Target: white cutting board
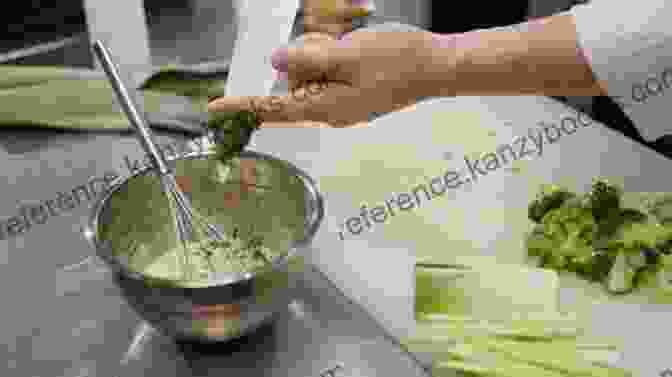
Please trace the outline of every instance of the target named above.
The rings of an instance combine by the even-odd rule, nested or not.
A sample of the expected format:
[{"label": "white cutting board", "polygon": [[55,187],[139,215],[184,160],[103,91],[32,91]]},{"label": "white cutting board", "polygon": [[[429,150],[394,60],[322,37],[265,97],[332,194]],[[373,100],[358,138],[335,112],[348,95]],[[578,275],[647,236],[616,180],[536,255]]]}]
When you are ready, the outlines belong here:
[{"label": "white cutting board", "polygon": [[[257,148],[293,162],[316,178],[326,198],[326,218],[314,242],[313,260],[344,292],[364,306],[394,335],[403,336],[412,323],[413,293],[412,265],[416,254],[437,250],[456,255],[490,255],[503,262],[522,263],[524,256],[522,246],[523,234],[528,228],[526,209],[540,182],[565,182],[578,190],[586,189],[594,176],[622,177],[627,191],[663,191],[672,186],[672,163],[599,124],[579,128],[573,135],[565,135],[552,144],[545,143],[542,155],[492,171],[472,184],[450,192],[443,197],[424,202],[421,208],[397,214],[384,224],[342,241],[338,233],[346,219],[359,214],[362,201],[371,208],[386,201],[395,192],[408,192],[425,177],[430,179],[450,168],[464,168],[464,156],[476,151],[487,152],[526,134],[540,122],[559,123],[564,116],[576,117],[576,112],[546,97],[465,97],[425,102],[408,111],[393,113],[377,120],[369,127],[350,129],[262,129],[257,136]],[[644,304],[605,302],[598,289],[591,290],[571,281],[563,282],[561,306],[564,310],[577,310],[585,315],[594,335],[623,337],[625,345],[623,365],[653,377],[669,366],[666,343],[672,334],[668,325],[672,308]],[[648,326],[625,326],[629,323],[644,323]],[[583,114],[579,120],[588,122]]]}]

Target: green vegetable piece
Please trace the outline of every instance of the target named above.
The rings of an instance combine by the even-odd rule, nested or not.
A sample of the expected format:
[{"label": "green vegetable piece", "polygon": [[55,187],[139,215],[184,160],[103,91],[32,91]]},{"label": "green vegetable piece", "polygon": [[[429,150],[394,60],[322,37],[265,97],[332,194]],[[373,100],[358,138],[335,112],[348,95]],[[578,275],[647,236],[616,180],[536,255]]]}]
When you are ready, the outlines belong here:
[{"label": "green vegetable piece", "polygon": [[545,270],[523,266],[485,262],[471,262],[467,269],[441,264],[415,264],[415,316],[419,320],[430,315],[473,316],[471,315],[487,316],[491,319],[498,318],[506,318],[518,313],[540,312],[547,313],[557,312],[559,282],[557,274],[553,271]]},{"label": "green vegetable piece", "polygon": [[622,189],[618,186],[609,182],[605,179],[597,179],[593,182],[588,199],[588,203],[592,211],[594,217],[598,222],[609,217],[620,209],[622,193],[623,193]]},{"label": "green vegetable piece", "polygon": [[589,271],[586,272],[585,276],[594,282],[603,282],[608,277],[611,270],[613,266],[615,261],[615,257],[612,253],[605,251],[600,251],[593,254],[591,260],[589,267]]},{"label": "green vegetable piece", "polygon": [[620,375],[628,375],[621,373],[617,374],[615,368],[611,368],[595,365],[582,359],[580,350],[578,350],[576,346],[568,348],[566,344],[557,345],[553,342],[544,343],[540,342],[531,343],[527,342],[518,342],[507,340],[499,340],[495,341],[489,340],[488,345],[489,349],[504,355],[514,360],[528,363],[549,370],[572,376],[614,377]]},{"label": "green vegetable piece", "polygon": [[626,257],[627,262],[630,267],[636,270],[639,270],[647,266],[647,262],[646,257],[643,252],[639,250],[635,250],[627,254]]},{"label": "green vegetable piece", "polygon": [[606,288],[610,293],[619,294],[627,293],[633,290],[634,286],[633,282],[635,277],[636,270],[627,264],[627,256],[625,252],[620,252],[616,257],[613,265],[606,282]]},{"label": "green vegetable piece", "polygon": [[568,265],[568,261],[566,257],[562,255],[555,253],[549,253],[544,255],[541,259],[540,266],[538,267],[544,268],[548,268],[556,270],[562,270]]},{"label": "green vegetable piece", "polygon": [[663,193],[655,196],[645,204],[645,206],[649,213],[656,217],[658,222],[664,225],[670,225],[672,222],[672,193]]},{"label": "green vegetable piece", "polygon": [[586,277],[590,276],[594,271],[592,260],[592,256],[594,252],[593,239],[596,225],[590,208],[585,206],[585,199],[575,196],[565,200],[561,206],[547,212],[531,234],[526,239],[527,254],[532,257],[539,257],[539,267],[552,269],[560,271],[571,271]]},{"label": "green vegetable piece", "polygon": [[552,210],[546,214],[542,220],[544,227],[546,236],[552,239],[555,243],[553,249],[548,253],[562,255],[570,257],[585,255],[592,253],[592,235],[595,224],[590,211],[579,206],[578,202],[569,200],[562,207]]},{"label": "green vegetable piece", "polygon": [[[579,365],[580,360],[573,365],[575,370],[579,370],[578,374],[568,373],[564,370],[559,370],[551,367],[553,361],[545,360],[557,355],[557,351],[551,350],[545,358],[540,361],[536,359],[537,354],[550,349],[539,349],[532,355],[521,355],[519,351],[508,344],[504,347],[497,341],[488,341],[488,339],[479,339],[474,341],[457,344],[445,351],[445,360],[438,360],[435,364],[435,368],[440,369],[457,366],[455,361],[481,366],[487,370],[485,376],[520,377],[532,376],[541,377],[596,376],[613,376],[606,374],[593,374],[594,370],[588,366]],[[563,361],[569,360],[573,362],[569,357],[565,357]]]},{"label": "green vegetable piece", "polygon": [[540,223],[545,214],[549,212],[550,210],[558,208],[568,199],[575,197],[575,194],[557,185],[543,185],[540,192],[535,200],[534,199],[528,208],[528,218],[535,223]]},{"label": "green vegetable piece", "polygon": [[660,253],[670,255],[668,254],[672,254],[672,237],[671,239],[658,242],[656,246],[656,249],[660,251]]},{"label": "green vegetable piece", "polygon": [[[559,271],[569,271],[595,282],[602,282],[607,290],[613,293],[628,293],[641,283],[644,271],[657,272],[660,254],[672,254],[672,226],[666,225],[672,223],[672,194],[660,195],[649,201],[639,204],[627,202],[635,208],[622,208],[624,195],[622,188],[604,179],[594,179],[590,192],[583,196],[570,195],[559,186],[546,185],[528,209],[529,218],[537,223],[533,231],[526,237],[525,244],[528,256],[538,259],[538,266]],[[667,214],[661,213],[670,210]]]},{"label": "green vegetable piece", "polygon": [[648,215],[640,210],[629,208],[625,208],[620,210],[620,216],[624,224],[625,223],[644,223],[648,221]]},{"label": "green vegetable piece", "polygon": [[258,129],[260,124],[258,117],[253,112],[247,111],[242,111],[235,113],[215,113],[211,115],[207,126],[214,131],[214,136],[216,156],[219,160],[227,161],[236,156],[248,145],[251,139],[252,133]]},{"label": "green vegetable piece", "polygon": [[658,245],[668,243],[672,235],[671,230],[657,223],[635,223],[631,224],[623,224],[616,235],[609,241],[609,247],[623,249],[640,250],[644,248],[655,249]]},{"label": "green vegetable piece", "polygon": [[491,370],[488,368],[475,363],[470,363],[457,360],[449,360],[445,361],[442,361],[435,366],[432,371],[432,375],[437,377],[444,376],[448,376],[452,377],[455,376],[455,369],[463,372],[465,376],[486,376],[490,375]]},{"label": "green vegetable piece", "polygon": [[639,210],[627,208],[614,211],[607,217],[602,219],[598,224],[594,238],[595,239],[594,246],[599,249],[616,249],[645,247],[650,248],[655,247],[656,240],[658,239],[657,230],[653,227],[655,223],[649,223],[649,216]]},{"label": "green vegetable piece", "polygon": [[420,347],[424,344],[430,346],[442,343],[448,343],[475,336],[483,336],[506,339],[532,341],[545,341],[576,338],[583,333],[583,329],[579,328],[575,318],[554,313],[542,313],[536,318],[528,318],[497,320],[485,320],[474,317],[451,318],[452,316],[428,315],[421,320],[417,322],[414,335],[406,339],[409,346]]},{"label": "green vegetable piece", "polygon": [[663,293],[668,294],[672,294],[672,255],[662,255],[660,258],[660,266],[657,272],[656,271],[656,276],[658,287]]},{"label": "green vegetable piece", "polygon": [[[592,254],[585,254],[587,255],[582,255],[571,258],[568,264],[568,270],[577,274],[585,278],[589,279],[594,272],[594,262]],[[607,269],[608,274],[609,269]],[[601,281],[602,279],[597,280]]]}]

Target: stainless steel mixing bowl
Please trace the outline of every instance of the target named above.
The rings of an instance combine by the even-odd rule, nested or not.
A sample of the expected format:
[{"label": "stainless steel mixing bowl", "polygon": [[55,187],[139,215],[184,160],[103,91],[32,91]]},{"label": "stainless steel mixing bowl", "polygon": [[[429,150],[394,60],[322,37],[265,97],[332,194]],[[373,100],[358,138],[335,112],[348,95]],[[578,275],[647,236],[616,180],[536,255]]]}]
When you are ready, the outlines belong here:
[{"label": "stainless steel mixing bowl", "polygon": [[[267,190],[265,198],[286,204],[275,210],[252,205],[259,197],[242,192],[244,185],[235,182],[235,177],[228,183],[215,188],[198,176],[199,172],[208,171],[211,161],[206,158],[213,152],[194,152],[169,160],[176,164],[176,175],[191,177],[196,188],[192,194],[195,207],[199,208],[197,198],[205,196],[211,206],[218,207],[217,197],[234,194],[239,202],[239,213],[259,211],[252,218],[256,228],[253,233],[270,237],[270,247],[281,247],[288,252],[262,270],[230,276],[225,280],[212,279],[199,286],[185,286],[169,280],[145,275],[131,269],[120,255],[124,255],[123,245],[108,237],[112,228],[129,224],[129,231],[142,228],[154,231],[153,222],[161,223],[153,213],[146,212],[146,219],[139,215],[136,207],[133,214],[123,207],[137,190],[133,187],[145,187],[156,180],[149,166],[128,177],[122,177],[111,183],[107,190],[96,203],[84,229],[84,235],[95,249],[97,254],[111,269],[124,298],[139,315],[160,331],[181,340],[204,342],[225,342],[242,336],[273,320],[278,312],[286,309],[291,297],[290,274],[294,265],[301,266],[302,254],[317,231],[324,215],[323,199],[315,183],[306,173],[289,163],[261,153],[246,151],[240,155],[240,161],[255,160],[255,166],[265,167],[265,176],[259,177],[257,190]],[[237,218],[232,208],[220,208],[216,223],[223,223],[227,232],[238,226],[244,227],[247,222]],[[273,238],[279,226],[291,222],[291,212],[301,215],[295,218],[296,231],[293,235]],[[164,236],[150,238],[158,250],[169,247],[173,241]],[[139,202],[126,205],[143,206],[142,197]],[[157,181],[156,193],[161,195]]]}]

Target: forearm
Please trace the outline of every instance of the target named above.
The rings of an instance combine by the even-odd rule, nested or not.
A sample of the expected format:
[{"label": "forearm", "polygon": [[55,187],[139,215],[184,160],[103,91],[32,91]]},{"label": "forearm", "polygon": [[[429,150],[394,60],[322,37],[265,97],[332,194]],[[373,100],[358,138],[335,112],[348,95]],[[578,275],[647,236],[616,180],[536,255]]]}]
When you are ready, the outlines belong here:
[{"label": "forearm", "polygon": [[597,96],[603,93],[578,46],[575,24],[570,14],[559,14],[540,21],[534,21],[522,24],[517,27],[490,29],[445,36],[435,36],[436,43],[432,47],[434,64],[443,65],[444,70],[437,69],[435,74],[444,75],[441,81],[441,88],[436,89],[439,96],[476,95],[535,95],[558,96]]}]

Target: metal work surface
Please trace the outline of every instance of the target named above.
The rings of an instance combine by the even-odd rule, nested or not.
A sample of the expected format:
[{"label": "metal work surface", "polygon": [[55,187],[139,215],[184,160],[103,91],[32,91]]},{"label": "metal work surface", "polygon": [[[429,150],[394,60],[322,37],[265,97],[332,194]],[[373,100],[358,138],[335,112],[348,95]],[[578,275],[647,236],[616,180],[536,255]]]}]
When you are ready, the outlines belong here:
[{"label": "metal work surface", "polygon": [[173,376],[212,376],[226,374],[253,376],[324,376],[345,377],[398,375],[411,377],[424,375],[422,370],[398,348],[386,339],[379,327],[361,308],[352,304],[315,269],[310,267],[296,281],[296,298],[287,310],[279,316],[276,324],[239,341],[226,345],[197,345],[187,344],[171,345],[169,340],[162,338],[150,339],[141,351],[140,359],[127,365],[124,369],[124,376],[140,376],[149,371],[152,375]]},{"label": "metal work surface", "polygon": [[[131,313],[126,311],[117,319],[109,319],[100,322],[98,331],[89,331],[96,339],[63,338],[59,346],[77,348],[88,343],[86,358],[72,361],[67,369],[48,367],[45,362],[24,365],[12,375],[92,377],[191,376],[241,375],[250,376],[298,376],[371,377],[393,375],[414,377],[425,375],[421,368],[385,337],[379,327],[360,307],[352,304],[313,267],[307,267],[302,277],[298,275],[294,285],[296,299],[278,318],[276,323],[229,344],[178,344],[148,328]],[[105,297],[99,297],[101,290],[84,288],[84,295],[78,297],[101,309],[117,301],[110,297],[115,289],[109,288]],[[107,305],[96,303],[104,299],[108,301]]]}]

